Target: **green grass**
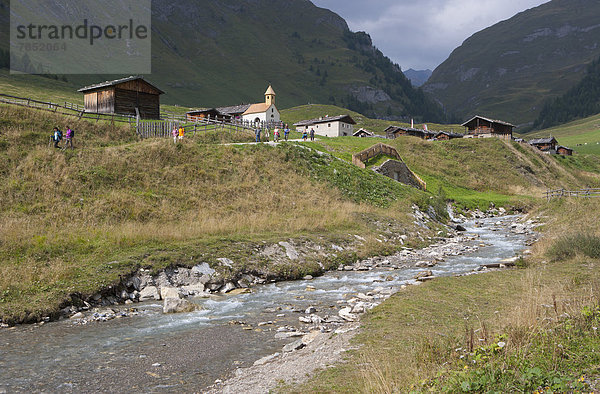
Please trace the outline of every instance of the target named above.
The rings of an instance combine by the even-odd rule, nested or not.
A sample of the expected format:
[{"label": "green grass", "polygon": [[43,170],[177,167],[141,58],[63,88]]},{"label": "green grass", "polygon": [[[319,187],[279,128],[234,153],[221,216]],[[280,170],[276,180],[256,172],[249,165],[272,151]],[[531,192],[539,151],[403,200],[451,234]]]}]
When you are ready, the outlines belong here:
[{"label": "green grass", "polygon": [[522,137],[529,139],[553,136],[558,140],[559,144],[570,147],[580,154],[589,154],[600,155],[600,114],[587,118],[571,122],[563,125],[526,134]]}]

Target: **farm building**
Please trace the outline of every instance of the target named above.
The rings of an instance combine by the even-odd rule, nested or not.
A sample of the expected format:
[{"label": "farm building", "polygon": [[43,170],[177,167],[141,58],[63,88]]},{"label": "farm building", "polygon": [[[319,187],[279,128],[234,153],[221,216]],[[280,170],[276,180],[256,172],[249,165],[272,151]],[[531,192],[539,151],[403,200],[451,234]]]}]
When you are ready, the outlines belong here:
[{"label": "farm building", "polygon": [[480,116],[476,116],[461,125],[467,129],[467,131],[465,138],[481,138],[496,137],[508,140],[512,139],[513,130],[515,126],[509,123],[503,121],[490,119]]},{"label": "farm building", "polygon": [[299,132],[309,131],[314,128],[315,134],[328,137],[351,136],[355,133],[353,129],[356,122],[348,115],[342,115],[331,117],[328,116],[310,120],[305,120],[294,124]]},{"label": "farm building", "polygon": [[374,133],[369,131],[362,128],[351,134],[355,137],[359,137],[363,138],[370,137],[374,137],[375,135]]},{"label": "farm building", "polygon": [[190,111],[186,113],[186,119],[189,121],[198,121],[210,119],[214,120],[223,121],[230,120],[232,116],[221,112],[215,108],[209,109],[202,109]]},{"label": "farm building", "polygon": [[85,87],[78,90],[84,94],[85,112],[112,114],[119,114],[136,116],[139,111],[139,116],[143,119],[160,119],[160,95],[165,93],[139,76],[131,76],[126,78],[105,82]]},{"label": "farm building", "polygon": [[556,151],[557,145],[558,145],[558,141],[553,137],[546,137],[548,138],[544,138],[534,139],[529,141],[529,144],[535,147],[544,152],[547,152]]},{"label": "farm building", "polygon": [[463,138],[463,135],[461,134],[450,132],[444,131],[440,131],[435,135],[435,139],[441,141],[455,139],[459,138]]},{"label": "farm building", "polygon": [[385,131],[387,139],[394,139],[400,136],[413,136],[418,137],[424,139],[432,139],[436,137],[436,133],[431,131],[426,130],[407,127],[395,126],[389,126]]},{"label": "farm building", "polygon": [[573,154],[573,149],[567,147],[561,146],[557,146],[556,153],[560,155],[567,156],[572,156]]},{"label": "farm building", "polygon": [[270,84],[265,94],[265,102],[253,104],[244,104],[233,106],[216,108],[217,111],[234,119],[250,123],[280,123],[280,114],[275,104],[275,96],[277,95]]}]

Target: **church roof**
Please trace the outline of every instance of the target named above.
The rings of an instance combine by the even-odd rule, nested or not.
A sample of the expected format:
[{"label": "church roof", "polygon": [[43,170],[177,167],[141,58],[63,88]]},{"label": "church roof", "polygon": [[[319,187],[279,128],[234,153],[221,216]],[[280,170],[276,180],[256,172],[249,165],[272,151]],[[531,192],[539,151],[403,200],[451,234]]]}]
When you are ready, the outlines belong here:
[{"label": "church roof", "polygon": [[271,85],[270,84],[266,92],[265,91],[265,95],[276,95]]},{"label": "church roof", "polygon": [[244,115],[251,114],[261,113],[265,113],[271,106],[270,104],[262,103],[258,103],[256,104],[252,104],[244,113]]}]

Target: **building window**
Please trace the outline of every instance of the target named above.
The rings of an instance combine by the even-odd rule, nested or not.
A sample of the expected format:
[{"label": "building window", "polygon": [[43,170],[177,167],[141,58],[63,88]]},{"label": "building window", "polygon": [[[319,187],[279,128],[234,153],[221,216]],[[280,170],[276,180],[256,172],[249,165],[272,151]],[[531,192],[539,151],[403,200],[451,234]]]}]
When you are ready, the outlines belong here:
[{"label": "building window", "polygon": [[331,124],[329,122],[328,127],[331,127]]}]

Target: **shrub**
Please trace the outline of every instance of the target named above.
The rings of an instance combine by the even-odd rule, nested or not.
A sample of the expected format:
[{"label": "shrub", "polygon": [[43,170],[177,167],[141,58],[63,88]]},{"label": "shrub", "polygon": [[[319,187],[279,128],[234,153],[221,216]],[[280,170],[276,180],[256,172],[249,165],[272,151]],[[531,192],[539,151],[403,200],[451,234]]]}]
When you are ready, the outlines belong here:
[{"label": "shrub", "polygon": [[548,256],[554,260],[559,261],[574,257],[579,254],[585,255],[590,258],[600,258],[600,237],[593,235],[579,233],[576,234],[564,236],[556,240],[554,244],[548,251]]}]

